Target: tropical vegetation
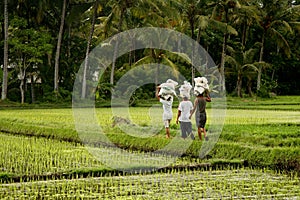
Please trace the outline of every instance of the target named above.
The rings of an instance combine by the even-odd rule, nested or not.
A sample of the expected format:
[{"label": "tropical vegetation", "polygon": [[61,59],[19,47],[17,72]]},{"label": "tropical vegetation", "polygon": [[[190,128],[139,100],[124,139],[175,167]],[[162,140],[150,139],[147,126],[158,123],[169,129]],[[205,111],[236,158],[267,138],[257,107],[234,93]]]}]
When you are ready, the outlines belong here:
[{"label": "tropical vegetation", "polygon": [[[206,0],[199,1],[191,0],[128,0],[124,1],[118,0],[69,0],[59,1],[37,0],[33,1],[25,0],[3,0],[0,5],[1,12],[0,21],[1,25],[0,62],[1,98],[24,103],[70,101],[74,82],[80,65],[84,63],[85,72],[89,62],[89,52],[103,41],[121,32],[135,28],[148,27],[160,27],[178,31],[197,41],[209,54],[216,64],[221,74],[225,76],[226,90],[228,94],[240,96],[260,96],[269,97],[271,93],[280,95],[291,94],[299,94],[299,61],[300,49],[299,44],[300,18],[299,1],[295,0],[282,1],[278,0],[220,0],[216,1]],[[191,82],[197,74],[190,65],[173,55],[162,50],[149,49],[145,50],[134,50],[118,58],[114,58],[109,68],[99,81],[96,96],[97,100],[109,100],[111,92],[119,78],[141,61],[148,62],[154,61],[173,66]],[[154,97],[153,85],[143,87],[139,92],[148,95],[147,98]],[[111,55],[115,56],[118,49],[117,42]],[[86,74],[84,74],[83,88],[86,84]],[[86,94],[84,88],[81,94],[83,98]]]}]

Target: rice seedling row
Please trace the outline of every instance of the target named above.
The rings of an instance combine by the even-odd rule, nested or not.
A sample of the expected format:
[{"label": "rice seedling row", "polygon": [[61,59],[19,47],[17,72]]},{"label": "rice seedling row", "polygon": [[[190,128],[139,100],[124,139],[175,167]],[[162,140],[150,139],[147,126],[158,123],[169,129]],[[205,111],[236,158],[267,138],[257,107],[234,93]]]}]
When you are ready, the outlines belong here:
[{"label": "rice seedling row", "polygon": [[[239,110],[229,109],[226,114],[225,125],[223,131],[215,148],[211,155],[221,159],[244,159],[245,155],[236,151],[247,153],[254,150],[258,155],[260,151],[264,157],[267,153],[265,152],[272,152],[282,154],[286,153],[290,151],[292,152],[288,157],[294,157],[293,162],[297,162],[299,151],[299,128],[300,112],[296,111],[254,110]],[[61,140],[77,142],[81,142],[75,130],[71,109],[34,109],[32,110],[0,110],[0,128],[5,131],[20,134],[26,134]],[[125,149],[131,149],[143,151],[151,151],[159,149],[169,143],[164,137],[164,131],[163,129],[157,134],[152,137],[146,138],[135,137],[130,135],[125,134],[118,127],[112,128],[112,113],[110,108],[100,108],[96,109],[97,117],[105,133],[112,142]],[[130,111],[132,123],[141,124],[141,128],[149,126],[150,117],[147,115],[141,115],[141,113],[147,113],[148,108],[131,108]],[[187,151],[185,155],[194,156],[198,156],[198,150],[201,146],[201,142],[195,141]],[[172,136],[178,134],[179,126],[173,123],[171,127]],[[209,129],[209,124],[212,119],[208,117],[208,131]],[[126,109],[120,109],[120,113],[126,112]],[[208,110],[208,116],[211,116],[211,110]],[[158,113],[158,120],[160,120],[160,114]],[[254,160],[252,164],[254,164],[258,161]],[[266,162],[256,163],[260,165]],[[231,151],[235,148],[236,152]],[[176,113],[176,108],[173,112]]]},{"label": "rice seedling row", "polygon": [[[143,152],[126,151],[131,154],[126,154],[118,149],[114,149],[105,147],[87,147],[80,144],[54,140],[51,139],[8,135],[0,133],[0,183],[11,182],[26,182],[35,180],[71,178],[75,175],[82,176],[101,176],[110,173],[118,174],[124,170],[129,172],[152,171],[159,168],[165,167],[172,168],[172,167],[183,168],[186,166],[191,166],[191,168],[210,167],[205,163],[200,165],[203,161],[199,159],[178,158],[165,155],[153,154],[148,155]],[[122,169],[118,171],[110,167],[114,164]],[[93,149],[93,155],[89,149]],[[169,163],[170,160],[175,163]],[[163,161],[166,164],[162,165]]]},{"label": "rice seedling row", "polygon": [[97,178],[85,178],[75,177],[71,180],[63,180],[55,181],[51,180],[26,183],[3,184],[0,193],[1,198],[41,198],[48,199],[57,198],[92,199],[96,198],[105,199],[197,199],[201,198],[210,199],[297,199],[300,193],[299,178],[297,175],[288,176],[274,173],[273,171],[264,171],[242,168],[241,169],[215,170],[214,171],[190,170],[182,171],[170,170],[165,173],[147,174],[142,174],[126,176],[109,176]]},{"label": "rice seedling row", "polygon": [[[110,199],[192,199],[200,198],[213,199],[295,199],[299,197],[299,178],[297,172],[300,168],[299,127],[300,112],[296,111],[261,110],[227,110],[224,129],[218,142],[210,153],[211,159],[205,160],[197,158],[197,153],[202,143],[198,141],[194,141],[186,153],[187,157],[175,160],[169,167],[154,174],[144,174],[141,170],[144,166],[139,163],[135,156],[128,157],[117,150],[97,145],[89,147],[82,145],[74,127],[71,109],[34,109],[32,110],[0,110],[0,126],[1,130],[20,135],[43,136],[44,138],[34,137],[16,136],[0,133],[0,172],[1,180],[0,199],[7,199],[15,198],[24,199],[33,199],[40,198],[49,199],[58,198],[91,199],[95,198]],[[148,158],[145,151],[152,151],[160,148],[169,143],[164,137],[163,128],[158,134],[148,138],[135,137],[124,133],[119,127],[112,128],[112,114],[110,109],[102,108],[96,110],[98,120],[105,133],[112,142],[125,150],[135,149],[136,156],[142,157],[154,167],[159,166],[164,159],[172,159],[172,155],[152,155]],[[131,108],[131,122],[138,124],[143,128],[149,126],[149,116],[140,114],[147,112],[147,108]],[[255,169],[243,168],[237,169],[240,165],[245,158],[250,165],[263,168],[268,167],[279,169],[283,166],[289,168],[293,175],[280,174],[270,171],[262,171]],[[212,169],[210,165],[202,170],[197,170],[189,166],[210,163],[218,163],[227,165],[230,160],[237,165],[233,168],[226,170],[203,171]],[[102,163],[115,162],[125,168],[137,173],[138,175],[119,174]],[[19,176],[18,183],[7,184],[6,177]],[[179,128],[174,122],[171,126],[174,138],[178,132]],[[97,159],[96,155],[102,155],[101,159]],[[223,169],[224,165],[216,165]],[[184,167],[175,168],[180,165]],[[212,110],[208,110],[209,115]]]}]

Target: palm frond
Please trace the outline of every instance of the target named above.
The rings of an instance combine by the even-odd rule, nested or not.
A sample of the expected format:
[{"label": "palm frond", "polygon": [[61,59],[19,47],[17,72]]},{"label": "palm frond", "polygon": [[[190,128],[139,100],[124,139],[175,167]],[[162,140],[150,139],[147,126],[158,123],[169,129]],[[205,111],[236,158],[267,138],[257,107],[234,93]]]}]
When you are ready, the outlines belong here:
[{"label": "palm frond", "polygon": [[233,27],[231,25],[227,25],[227,32],[228,34],[237,36],[238,34],[237,30]]},{"label": "palm frond", "polygon": [[260,62],[254,62],[253,64],[257,67],[262,67],[264,69],[273,67],[272,66],[272,64],[262,61]]},{"label": "palm frond", "polygon": [[289,22],[289,23],[292,28],[298,32],[300,32],[300,22]]},{"label": "palm frond", "polygon": [[226,24],[217,20],[213,19],[214,18],[210,18],[210,21],[209,26],[217,30],[225,30],[226,28]]},{"label": "palm frond", "polygon": [[291,51],[290,47],[287,40],[284,37],[284,36],[275,29],[272,28],[269,30],[272,34],[274,38],[275,36],[277,43],[278,47],[282,49],[285,54],[289,57],[290,57]]},{"label": "palm frond", "polygon": [[163,55],[163,61],[164,61],[172,68],[176,78],[178,78],[180,73],[179,72],[176,65],[166,56],[165,55],[164,53]]},{"label": "palm frond", "polygon": [[244,52],[243,57],[243,62],[246,64],[252,63],[254,59],[258,52],[258,49],[254,49],[252,48]]},{"label": "palm frond", "polygon": [[176,52],[172,52],[173,55],[175,55],[181,59],[179,60],[181,60],[188,63],[189,64],[193,63],[192,62],[191,58],[185,53]]},{"label": "palm frond", "polygon": [[242,69],[245,73],[246,70],[247,72],[251,71],[254,72],[252,71],[257,72],[258,70],[258,69],[255,64],[245,64],[247,65],[243,65],[242,68]]},{"label": "palm frond", "polygon": [[292,34],[293,34],[293,30],[289,23],[288,22],[283,20],[281,24],[281,26],[283,29],[284,30],[287,32],[291,33]]},{"label": "palm frond", "polygon": [[227,45],[226,49],[230,55],[234,55],[236,51],[234,50],[236,49],[231,46]]},{"label": "palm frond", "polygon": [[137,66],[142,64],[146,64],[150,63],[154,61],[152,57],[150,56],[146,56],[142,58],[133,64],[133,66]]},{"label": "palm frond", "polygon": [[231,56],[226,55],[225,58],[225,63],[227,63],[235,68],[239,65],[236,60],[237,59],[235,59]]},{"label": "palm frond", "polygon": [[208,27],[209,23],[209,18],[210,17],[201,15],[199,16],[198,17],[198,21],[199,25],[197,26],[201,29],[199,30],[204,30]]}]

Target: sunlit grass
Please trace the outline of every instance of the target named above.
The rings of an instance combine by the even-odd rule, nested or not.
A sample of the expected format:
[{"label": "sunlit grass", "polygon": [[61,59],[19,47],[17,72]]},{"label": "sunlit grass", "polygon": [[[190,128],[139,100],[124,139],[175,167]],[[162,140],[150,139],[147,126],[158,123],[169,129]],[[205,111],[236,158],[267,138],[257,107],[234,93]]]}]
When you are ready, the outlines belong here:
[{"label": "sunlit grass", "polygon": [[247,110],[233,109],[230,109],[226,110],[226,119],[225,124],[247,125],[248,124],[282,124],[286,123],[295,124],[299,124],[300,122],[300,111],[287,111],[265,110]]}]

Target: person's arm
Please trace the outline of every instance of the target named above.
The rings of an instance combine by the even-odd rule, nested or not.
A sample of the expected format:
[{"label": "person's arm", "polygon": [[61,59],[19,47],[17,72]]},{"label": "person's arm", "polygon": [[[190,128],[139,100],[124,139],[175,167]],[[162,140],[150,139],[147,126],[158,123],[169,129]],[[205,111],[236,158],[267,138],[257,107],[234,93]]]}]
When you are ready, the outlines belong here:
[{"label": "person's arm", "polygon": [[181,116],[181,112],[182,111],[178,110],[176,122],[177,125],[179,121],[179,117]]},{"label": "person's arm", "polygon": [[210,91],[206,91],[206,96],[205,100],[208,102],[211,102],[211,98],[209,92]]},{"label": "person's arm", "polygon": [[191,101],[190,108],[190,113],[191,115],[194,107],[194,106],[192,102]]},{"label": "person's arm", "polygon": [[155,95],[158,100],[160,100],[160,96],[158,95],[160,90],[160,87],[158,86],[156,87],[156,91]]},{"label": "person's arm", "polygon": [[189,119],[191,119],[192,115],[193,115],[197,107],[198,103],[197,97],[194,102],[194,106],[190,113]]},{"label": "person's arm", "polygon": [[211,102],[211,99],[209,95],[207,98],[206,96],[206,101],[209,102]]}]

